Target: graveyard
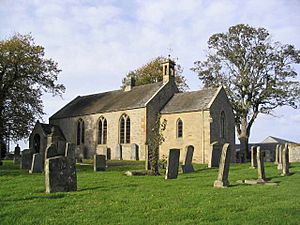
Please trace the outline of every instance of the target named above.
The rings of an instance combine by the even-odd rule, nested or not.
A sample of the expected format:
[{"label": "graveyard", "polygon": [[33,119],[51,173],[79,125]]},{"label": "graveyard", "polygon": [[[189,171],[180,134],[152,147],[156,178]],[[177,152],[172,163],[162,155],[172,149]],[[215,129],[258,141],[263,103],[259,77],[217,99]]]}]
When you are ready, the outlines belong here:
[{"label": "graveyard", "polygon": [[0,224],[182,224],[299,224],[300,218],[300,163],[292,163],[289,169],[291,176],[282,176],[278,171],[274,162],[265,162],[265,170],[266,178],[278,185],[274,186],[262,185],[250,185],[238,183],[237,180],[257,179],[257,170],[250,167],[250,162],[239,164],[234,163],[230,165],[228,180],[230,185],[226,188],[214,188],[213,184],[218,176],[218,168],[209,168],[205,165],[193,164],[194,172],[183,174],[180,167],[177,179],[164,180],[165,170],[160,168],[160,176],[134,176],[130,177],[123,175],[127,170],[141,171],[145,168],[144,161],[131,162],[127,161],[108,161],[108,166],[105,171],[94,172],[92,160],[87,160],[80,164],[76,164],[77,176],[77,192],[60,192],[45,194],[45,173],[30,173],[26,170],[20,170],[18,165],[14,165],[11,160],[4,160],[0,173]]}]

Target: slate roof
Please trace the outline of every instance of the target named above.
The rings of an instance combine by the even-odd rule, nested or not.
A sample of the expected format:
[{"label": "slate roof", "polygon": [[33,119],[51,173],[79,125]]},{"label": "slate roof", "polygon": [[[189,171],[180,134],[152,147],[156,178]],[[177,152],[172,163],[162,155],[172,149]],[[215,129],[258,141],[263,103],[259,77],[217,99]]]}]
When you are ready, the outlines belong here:
[{"label": "slate roof", "polygon": [[295,144],[295,142],[279,138],[271,136],[269,136],[263,141],[261,142],[264,143],[278,143],[282,144],[289,143]]},{"label": "slate roof", "polygon": [[214,97],[218,90],[218,88],[213,88],[209,89],[205,89],[198,91],[189,92],[181,93],[176,93],[166,105],[161,112],[166,114],[168,113],[172,113],[187,112],[201,110],[208,109],[208,105]]},{"label": "slate roof", "polygon": [[145,107],[147,102],[159,89],[163,84],[163,82],[159,82],[150,84],[133,87],[131,91],[127,91],[119,90],[102,93],[84,96],[78,96],[64,107],[54,114],[50,119],[55,119],[69,117],[79,116],[91,114],[125,110]]}]

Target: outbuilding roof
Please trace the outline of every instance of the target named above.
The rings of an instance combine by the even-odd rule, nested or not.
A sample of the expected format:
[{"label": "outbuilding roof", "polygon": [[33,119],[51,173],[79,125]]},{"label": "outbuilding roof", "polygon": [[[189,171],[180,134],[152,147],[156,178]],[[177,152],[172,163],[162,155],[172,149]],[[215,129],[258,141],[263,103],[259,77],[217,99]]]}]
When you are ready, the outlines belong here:
[{"label": "outbuilding roof", "polygon": [[78,96],[64,107],[54,114],[50,119],[56,119],[68,117],[72,117],[86,115],[91,114],[108,112],[125,110],[145,107],[146,104],[157,91],[163,86],[163,82],[159,82],[150,84],[133,87],[132,90],[128,91],[119,90],[96,94],[84,96]]},{"label": "outbuilding roof", "polygon": [[219,89],[217,88],[211,88],[209,89],[205,89],[197,91],[181,93],[176,93],[166,105],[162,110],[161,113],[167,114],[170,113],[175,113],[186,112],[202,110],[208,109],[209,107],[210,102],[213,100]]}]

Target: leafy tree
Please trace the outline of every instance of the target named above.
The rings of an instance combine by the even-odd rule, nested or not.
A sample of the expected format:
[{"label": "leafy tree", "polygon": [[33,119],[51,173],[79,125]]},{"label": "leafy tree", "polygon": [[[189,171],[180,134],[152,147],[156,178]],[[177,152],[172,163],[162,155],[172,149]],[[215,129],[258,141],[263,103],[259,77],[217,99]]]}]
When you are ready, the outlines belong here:
[{"label": "leafy tree", "polygon": [[[136,86],[141,85],[158,82],[163,80],[161,63],[167,60],[167,58],[163,57],[157,57],[141,67],[133,71],[130,71],[122,81],[122,85],[124,88],[125,84],[125,81],[130,77],[134,77],[136,81]],[[184,91],[188,89],[189,88],[187,84],[186,85],[186,80],[182,74],[183,70],[181,66],[177,63],[176,68],[175,80],[179,90]]]},{"label": "leafy tree", "polygon": [[255,120],[260,113],[267,114],[271,114],[276,107],[287,105],[296,108],[300,95],[300,83],[294,79],[298,76],[292,65],[300,63],[300,51],[296,49],[293,45],[283,44],[272,40],[268,31],[263,28],[254,28],[248,25],[240,24],[229,28],[228,32],[215,34],[210,37],[208,43],[209,50],[206,61],[195,61],[193,70],[198,73],[199,79],[203,82],[205,87],[224,85],[234,110],[237,133],[241,144],[241,151],[245,152],[249,157],[248,146],[248,142],[251,128]]},{"label": "leafy tree", "polygon": [[60,95],[64,92],[65,88],[62,84],[56,84],[58,75],[61,71],[53,60],[45,58],[44,48],[42,46],[36,45],[32,36],[27,35],[16,34],[9,38],[10,39],[0,41],[0,143],[4,142],[8,137],[13,140],[18,140],[28,136],[30,130],[33,126],[35,121],[35,117],[40,117],[43,113],[43,106],[41,98],[44,92],[52,93],[54,95]]},{"label": "leafy tree", "polygon": [[150,171],[151,169],[151,174],[156,176],[159,175],[159,146],[165,141],[164,137],[162,133],[166,128],[167,124],[167,120],[164,119],[162,122],[159,115],[157,115],[156,118],[153,128],[152,128],[148,138],[148,153],[149,159],[148,158],[149,167]]}]

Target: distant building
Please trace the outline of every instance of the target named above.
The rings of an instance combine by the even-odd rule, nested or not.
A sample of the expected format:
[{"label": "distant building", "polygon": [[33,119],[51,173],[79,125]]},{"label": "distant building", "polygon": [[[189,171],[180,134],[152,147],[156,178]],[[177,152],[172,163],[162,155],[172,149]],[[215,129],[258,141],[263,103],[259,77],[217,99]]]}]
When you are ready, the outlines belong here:
[{"label": "distant building", "polygon": [[[257,143],[249,143],[249,152],[252,146],[260,146],[261,150],[262,150],[265,157],[265,161],[273,162],[275,159],[275,150],[277,145],[285,145],[286,143],[289,144],[290,148],[290,160],[291,162],[295,161],[298,162],[298,157],[297,155],[299,154],[299,163],[300,161],[300,148],[298,154],[298,150],[294,147],[300,145],[295,142],[279,138],[271,136],[269,136],[262,141],[263,142]],[[239,157],[240,145],[236,145],[237,157],[238,161],[239,159]]]},{"label": "distant building", "polygon": [[[169,59],[162,64],[164,81],[135,87],[135,82],[132,78],[127,81],[124,89],[91,95],[77,97],[49,118],[49,124],[37,123],[30,137],[30,147],[36,152],[44,152],[52,139],[48,137],[52,136],[58,137],[54,140],[71,142],[77,145],[76,153],[77,157],[90,158],[96,153],[106,155],[108,159],[146,159],[149,134],[151,133],[158,114],[161,114],[161,120],[167,119],[167,125],[164,133],[165,141],[160,148],[160,157],[167,155],[170,148],[179,148],[181,152],[181,160],[186,147],[190,146],[194,147],[194,162],[203,163],[209,163],[213,157],[219,157],[222,145],[226,142],[230,143],[232,152],[234,152],[235,142],[235,129],[233,112],[225,91],[222,87],[191,92],[180,93],[175,83],[175,63]],[[212,154],[212,143],[217,143],[220,147],[217,154]],[[132,150],[133,143],[136,148],[134,154]]]}]

